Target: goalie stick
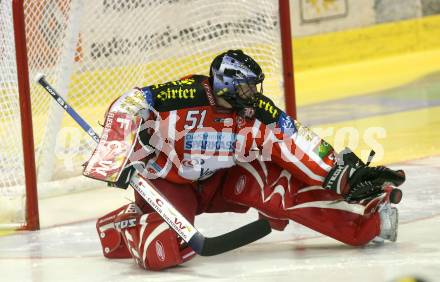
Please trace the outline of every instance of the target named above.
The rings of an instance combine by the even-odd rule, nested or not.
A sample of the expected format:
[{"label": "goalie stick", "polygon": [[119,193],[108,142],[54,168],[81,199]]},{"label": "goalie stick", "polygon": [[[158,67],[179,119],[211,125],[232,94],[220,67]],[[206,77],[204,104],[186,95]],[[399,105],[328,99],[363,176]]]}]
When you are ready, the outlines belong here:
[{"label": "goalie stick", "polygon": [[[130,184],[168,224],[196,253],[202,256],[210,256],[220,254],[235,249],[253,242],[265,236],[271,232],[271,229],[268,221],[264,219],[260,219],[225,234],[215,237],[206,237],[202,234],[174,208],[146,178],[142,177],[139,172],[134,174],[131,179]],[[79,125],[85,131],[97,142],[99,142],[99,137],[90,126],[57,92],[46,80],[44,74],[38,74],[35,79]]]}]

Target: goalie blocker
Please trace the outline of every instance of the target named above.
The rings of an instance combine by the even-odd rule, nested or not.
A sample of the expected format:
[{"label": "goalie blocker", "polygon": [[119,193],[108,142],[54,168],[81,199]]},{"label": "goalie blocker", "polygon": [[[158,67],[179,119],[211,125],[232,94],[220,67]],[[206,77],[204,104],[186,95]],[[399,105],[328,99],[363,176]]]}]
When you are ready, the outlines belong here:
[{"label": "goalie blocker", "polygon": [[139,171],[144,172],[144,163],[148,155],[152,153],[154,149],[140,141],[139,134],[142,120],[141,117],[118,112],[108,112],[105,122],[103,133],[97,147],[89,160],[86,164],[83,174],[88,177],[107,182],[110,185],[126,189],[137,164]]}]

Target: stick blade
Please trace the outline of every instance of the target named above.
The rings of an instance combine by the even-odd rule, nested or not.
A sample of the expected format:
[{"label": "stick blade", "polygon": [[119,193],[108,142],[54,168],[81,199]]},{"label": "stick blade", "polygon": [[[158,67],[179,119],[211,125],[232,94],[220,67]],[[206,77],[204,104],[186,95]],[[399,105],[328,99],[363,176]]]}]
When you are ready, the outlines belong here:
[{"label": "stick blade", "polygon": [[260,219],[250,223],[235,230],[219,236],[210,238],[204,238],[202,234],[196,233],[189,243],[189,244],[198,255],[205,256],[214,256],[243,246],[251,243],[267,235],[272,231],[269,223],[266,219]]}]

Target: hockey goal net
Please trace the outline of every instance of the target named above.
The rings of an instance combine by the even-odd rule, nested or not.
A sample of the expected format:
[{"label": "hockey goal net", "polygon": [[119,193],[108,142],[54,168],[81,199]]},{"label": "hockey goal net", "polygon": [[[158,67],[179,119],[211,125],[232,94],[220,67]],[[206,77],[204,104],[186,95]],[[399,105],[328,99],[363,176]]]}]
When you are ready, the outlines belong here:
[{"label": "hockey goal net", "polygon": [[[199,0],[107,0],[92,1],[80,0],[13,0],[0,1],[0,220],[1,226],[30,229],[38,228],[38,213],[36,193],[30,193],[36,181],[40,198],[96,186],[91,180],[88,184],[81,176],[82,165],[89,157],[95,145],[89,138],[32,79],[39,72],[45,73],[48,80],[97,132],[102,132],[98,122],[102,122],[105,110],[114,99],[134,86],[140,86],[172,80],[191,73],[208,74],[210,63],[214,56],[228,49],[243,49],[255,58],[261,64],[266,75],[265,91],[283,108],[287,98],[290,111],[294,108],[294,100],[285,97],[292,94],[291,81],[290,57],[289,52],[291,38],[288,5],[288,0],[225,0],[221,1]],[[20,119],[20,104],[19,95],[27,95],[23,88],[29,88],[32,123],[27,125],[24,119],[30,116],[26,111]],[[36,177],[25,175],[25,165],[34,160],[28,156],[32,143],[23,138],[33,138]],[[12,16],[24,12],[25,32],[20,32],[19,16]],[[27,47],[27,64],[20,50],[25,43]],[[27,74],[30,83],[24,83],[19,91],[20,82],[25,82]],[[288,78],[288,84],[283,76],[283,68]],[[23,145],[29,150],[23,154]],[[27,169],[34,170],[31,164]],[[288,32],[281,32],[285,27]]]}]

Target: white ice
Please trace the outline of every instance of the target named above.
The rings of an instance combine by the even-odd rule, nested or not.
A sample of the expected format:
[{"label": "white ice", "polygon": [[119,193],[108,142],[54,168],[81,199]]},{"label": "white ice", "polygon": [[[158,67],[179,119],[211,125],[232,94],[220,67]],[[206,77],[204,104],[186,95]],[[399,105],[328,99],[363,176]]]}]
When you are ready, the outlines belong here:
[{"label": "white ice", "polygon": [[[407,182],[403,185],[404,197],[399,207],[400,215],[399,237],[396,243],[386,243],[382,245],[370,245],[360,248],[350,247],[331,239],[322,236],[291,222],[285,232],[273,232],[264,239],[235,251],[212,257],[198,257],[180,266],[161,272],[150,272],[142,270],[135,265],[131,259],[109,260],[102,256],[99,241],[95,231],[95,218],[118,207],[129,200],[124,199],[125,193],[115,190],[97,190],[43,200],[39,203],[44,227],[40,231],[23,233],[0,237],[0,281],[183,281],[199,281],[214,280],[241,281],[389,281],[409,275],[422,277],[428,281],[440,281],[440,189],[438,183],[440,168],[440,156],[403,163],[392,167],[405,169],[407,174]],[[229,214],[211,215],[203,215],[197,218],[196,225],[202,233],[212,237],[254,220],[257,215],[252,212],[244,215]]]}]

